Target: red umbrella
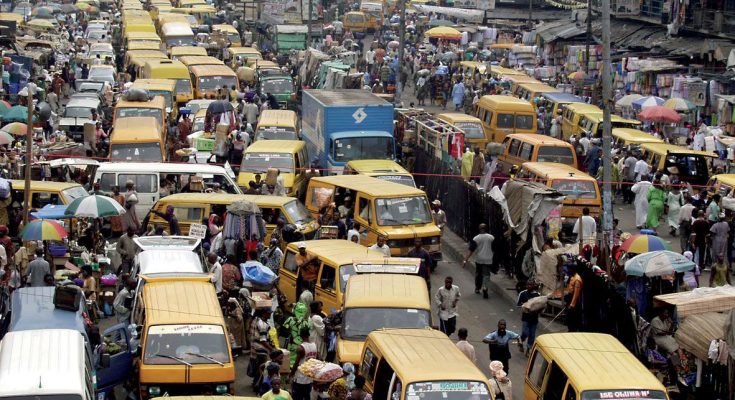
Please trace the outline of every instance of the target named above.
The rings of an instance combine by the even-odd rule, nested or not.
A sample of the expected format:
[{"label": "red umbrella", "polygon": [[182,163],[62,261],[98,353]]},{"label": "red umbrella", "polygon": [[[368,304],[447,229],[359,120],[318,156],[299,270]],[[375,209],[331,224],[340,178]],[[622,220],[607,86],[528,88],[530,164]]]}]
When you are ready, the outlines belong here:
[{"label": "red umbrella", "polygon": [[637,115],[638,119],[644,121],[677,123],[681,121],[681,116],[674,110],[670,108],[663,106],[651,106],[644,109]]}]

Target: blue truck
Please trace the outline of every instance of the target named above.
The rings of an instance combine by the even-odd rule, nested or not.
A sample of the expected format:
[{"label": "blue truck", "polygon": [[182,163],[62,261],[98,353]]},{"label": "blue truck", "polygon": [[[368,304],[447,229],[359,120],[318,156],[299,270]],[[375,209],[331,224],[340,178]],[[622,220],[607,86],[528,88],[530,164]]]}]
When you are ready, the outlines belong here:
[{"label": "blue truck", "polygon": [[393,105],[376,95],[364,90],[355,89],[321,90],[304,90],[302,98],[302,138],[306,143],[309,156],[323,169],[327,169],[329,174],[341,174],[346,163],[352,160],[371,159],[384,159],[395,160],[396,146],[393,131]]}]

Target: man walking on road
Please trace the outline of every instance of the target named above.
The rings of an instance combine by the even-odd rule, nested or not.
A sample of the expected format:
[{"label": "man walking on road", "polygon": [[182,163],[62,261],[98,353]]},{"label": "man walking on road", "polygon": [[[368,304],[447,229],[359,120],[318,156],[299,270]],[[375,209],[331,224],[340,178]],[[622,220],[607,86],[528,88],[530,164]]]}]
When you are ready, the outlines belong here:
[{"label": "man walking on road", "polygon": [[461,351],[474,363],[476,363],[476,354],[474,346],[467,340],[468,336],[468,330],[465,328],[460,328],[458,331],[458,336],[459,340],[456,344],[457,348]]},{"label": "man walking on road", "polygon": [[439,288],[435,295],[435,302],[439,310],[440,326],[440,330],[450,337],[454,332],[456,328],[457,304],[460,298],[460,292],[459,287],[453,284],[453,278],[450,276],[446,277],[444,286]]},{"label": "man walking on road", "polygon": [[[521,342],[527,339],[526,350],[526,354],[528,354],[533,346],[535,340],[538,323],[538,318],[539,312],[537,311],[532,312],[530,311],[523,310],[521,318],[522,322],[522,327]],[[536,282],[531,279],[527,281],[527,288],[519,293],[517,304],[517,306],[522,306],[527,302],[532,299],[540,296]]]},{"label": "man walking on road", "polygon": [[496,331],[492,332],[483,338],[483,343],[489,344],[490,360],[493,361],[499,361],[503,363],[505,373],[507,373],[509,369],[509,360],[511,356],[509,345],[510,340],[516,340],[521,351],[524,349],[519,335],[515,332],[506,330],[506,321],[502,318],[498,323],[498,327]]},{"label": "man walking on road", "polygon": [[44,277],[46,274],[50,274],[50,265],[44,258],[44,250],[40,247],[36,249],[36,255],[34,260],[29,263],[27,273],[27,285],[33,287],[40,287],[45,286]]},{"label": "man walking on road", "polygon": [[488,288],[493,260],[494,256],[492,246],[494,240],[494,236],[488,233],[488,229],[487,225],[483,223],[478,226],[479,233],[470,241],[469,248],[469,253],[463,262],[462,267],[467,263],[472,255],[475,254],[475,293],[480,293],[481,288],[483,293],[483,298],[488,298]]}]

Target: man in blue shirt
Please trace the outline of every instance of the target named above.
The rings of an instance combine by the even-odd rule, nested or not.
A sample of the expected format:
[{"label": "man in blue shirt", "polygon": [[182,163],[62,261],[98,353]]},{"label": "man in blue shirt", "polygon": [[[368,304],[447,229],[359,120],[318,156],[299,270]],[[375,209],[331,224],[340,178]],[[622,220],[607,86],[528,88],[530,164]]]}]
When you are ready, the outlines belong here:
[{"label": "man in blue shirt", "polygon": [[523,351],[523,345],[520,339],[520,335],[512,331],[506,330],[506,321],[502,319],[498,321],[498,329],[483,338],[483,343],[489,344],[490,358],[491,361],[501,361],[504,367],[504,371],[508,374],[509,367],[508,363],[511,356],[509,348],[509,342],[512,340],[516,340],[521,351]]}]

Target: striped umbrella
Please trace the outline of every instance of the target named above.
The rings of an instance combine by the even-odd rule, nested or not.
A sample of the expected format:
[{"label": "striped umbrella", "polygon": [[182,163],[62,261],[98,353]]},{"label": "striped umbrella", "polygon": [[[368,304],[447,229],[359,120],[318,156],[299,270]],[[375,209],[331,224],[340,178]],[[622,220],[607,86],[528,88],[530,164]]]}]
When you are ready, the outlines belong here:
[{"label": "striped umbrella", "polygon": [[688,112],[692,110],[696,109],[696,105],[689,101],[685,99],[681,98],[673,98],[666,101],[663,105],[668,108],[670,108],[678,112]]},{"label": "striped umbrella", "polygon": [[13,122],[0,128],[0,131],[10,133],[11,135],[20,136],[27,135],[28,131],[27,124],[20,122]]},{"label": "striped umbrella", "polygon": [[696,267],[694,263],[681,254],[666,250],[656,251],[640,254],[625,262],[624,270],[627,276],[646,276],[650,277],[666,275],[670,275],[676,272],[683,272],[690,271]]},{"label": "striped umbrella", "polygon": [[0,145],[9,145],[13,143],[16,139],[16,138],[7,132],[1,131],[0,132]]},{"label": "striped umbrella", "polygon": [[66,231],[58,222],[49,220],[35,220],[28,223],[21,233],[21,239],[24,241],[59,241],[68,236]]},{"label": "striped umbrella", "polygon": [[628,253],[640,254],[652,251],[663,250],[671,250],[670,246],[665,241],[659,237],[654,235],[638,234],[637,235],[633,235],[622,243],[620,249]]},{"label": "striped umbrella", "polygon": [[95,218],[117,216],[124,214],[125,210],[119,203],[110,197],[94,195],[74,199],[66,208],[65,215],[86,218]]},{"label": "striped umbrella", "polygon": [[615,107],[619,109],[624,108],[628,108],[632,107],[632,102],[640,99],[644,96],[642,96],[638,94],[629,94],[622,97],[617,101],[615,103]]},{"label": "striped umbrella", "polygon": [[664,104],[665,100],[662,98],[655,96],[646,96],[632,102],[633,109],[640,110],[653,106],[659,106]]}]

